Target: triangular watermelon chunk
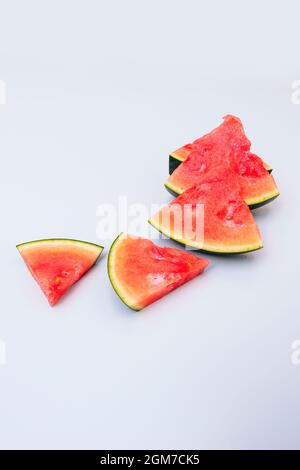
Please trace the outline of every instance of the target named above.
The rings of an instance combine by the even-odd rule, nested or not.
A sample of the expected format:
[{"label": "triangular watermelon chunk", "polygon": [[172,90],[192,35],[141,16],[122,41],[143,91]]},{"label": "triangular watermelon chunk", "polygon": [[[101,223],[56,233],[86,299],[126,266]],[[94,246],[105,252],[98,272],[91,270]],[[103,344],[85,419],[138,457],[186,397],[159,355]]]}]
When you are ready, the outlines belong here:
[{"label": "triangular watermelon chunk", "polygon": [[170,176],[165,185],[168,190],[173,194],[177,195],[182,193],[191,187],[203,183],[212,170],[221,167],[231,169],[232,176],[240,186],[242,196],[246,203],[251,207],[256,207],[264,204],[272,200],[278,196],[279,192],[274,179],[269,173],[260,157],[250,152],[250,142],[247,138],[244,133],[243,127],[239,119],[233,116],[226,116],[223,123],[217,128],[209,134],[198,140],[198,147],[194,144],[194,148],[183,162]]},{"label": "triangular watermelon chunk", "polygon": [[[221,124],[210,132],[197,139],[193,142],[185,145],[172,152],[169,157],[169,173],[172,174],[175,169],[184,161],[188,158],[191,153],[197,151],[197,152],[201,151],[209,146],[213,145],[221,139],[223,140],[223,145],[228,147],[233,146],[241,150],[246,151],[250,150],[251,143],[245,134],[241,120],[235,116],[227,115],[224,118]],[[262,161],[263,165],[270,173],[272,170],[271,166]]]},{"label": "triangular watermelon chunk", "polygon": [[163,248],[156,245],[149,240],[121,233],[113,243],[110,250],[108,260],[108,274],[113,287],[123,302],[129,307],[134,310],[140,310],[203,272],[208,265],[208,261],[197,257],[189,253],[173,248]]},{"label": "triangular watermelon chunk", "polygon": [[243,253],[256,250],[263,246],[259,230],[249,208],[241,196],[239,186],[228,170],[223,169],[212,171],[206,181],[187,190],[162,209],[149,220],[150,224],[171,239],[200,250],[217,253]]},{"label": "triangular watermelon chunk", "polygon": [[19,244],[17,248],[24,260],[34,278],[41,288],[48,300],[50,306],[54,306],[63,294],[89,270],[97,261],[103,251],[103,247],[92,243],[82,241],[67,239],[45,239]]}]

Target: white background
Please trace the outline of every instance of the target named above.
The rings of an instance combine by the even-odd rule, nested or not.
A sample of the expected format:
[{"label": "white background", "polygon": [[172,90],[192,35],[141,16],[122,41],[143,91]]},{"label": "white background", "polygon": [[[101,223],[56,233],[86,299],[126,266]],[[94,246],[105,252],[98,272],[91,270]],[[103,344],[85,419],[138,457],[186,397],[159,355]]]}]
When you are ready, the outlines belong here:
[{"label": "white background", "polygon": [[[292,104],[292,81],[300,78],[300,9],[298,1],[88,1],[0,1],[0,78],[7,83],[7,104],[0,106],[1,291],[0,338],[6,342],[6,365],[0,365],[0,448],[300,448],[299,412],[300,367],[291,364],[292,342],[300,338],[299,295],[299,154],[300,105]],[[168,152],[214,128],[228,112],[240,116],[256,152],[272,165],[281,193],[280,199],[255,212],[266,248],[256,253],[234,257],[210,257],[213,266],[204,274],[137,315],[125,307],[112,290],[105,270],[110,240],[98,240],[96,209],[102,203],[117,203],[120,195],[127,195],[129,203],[161,203],[171,200],[163,186],[168,171]],[[51,310],[15,249],[17,242],[56,236],[73,237],[105,244],[105,253],[100,263]]]}]

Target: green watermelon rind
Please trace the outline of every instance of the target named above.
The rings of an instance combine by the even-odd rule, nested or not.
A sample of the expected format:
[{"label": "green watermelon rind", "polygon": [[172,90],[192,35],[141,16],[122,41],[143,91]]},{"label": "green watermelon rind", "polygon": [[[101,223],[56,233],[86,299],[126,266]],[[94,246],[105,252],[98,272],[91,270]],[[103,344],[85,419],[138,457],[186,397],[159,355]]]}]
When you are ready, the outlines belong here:
[{"label": "green watermelon rind", "polygon": [[[171,175],[176,169],[185,159],[180,157],[177,154],[176,156],[176,152],[172,152],[174,153],[169,154],[169,175]],[[266,168],[269,173],[271,174],[273,170],[273,169],[269,164]]]},{"label": "green watermelon rind", "polygon": [[[271,202],[277,198],[280,194],[280,193],[277,187],[275,188],[277,189],[270,193],[263,195],[259,198],[256,198],[254,202],[249,202],[245,201],[249,207],[251,209],[255,209],[263,206]],[[167,190],[172,196],[176,197],[183,193],[178,190],[175,187],[167,183],[163,184]]]},{"label": "green watermelon rind", "polygon": [[242,249],[234,250],[227,250],[223,248],[215,247],[213,248],[208,245],[199,247],[199,245],[193,243],[187,240],[184,240],[177,238],[171,236],[170,232],[157,224],[150,218],[148,221],[149,224],[161,233],[166,236],[170,239],[185,246],[188,246],[195,249],[195,250],[207,253],[219,255],[231,255],[244,254],[259,250],[263,248],[263,243],[256,245],[249,246]]},{"label": "green watermelon rind", "polygon": [[115,252],[115,250],[120,239],[126,233],[122,232],[116,237],[111,246],[108,254],[107,269],[109,278],[112,286],[114,290],[124,304],[132,310],[136,312],[137,312],[143,309],[142,308],[138,308],[130,303],[126,297],[121,293],[121,289],[117,285],[117,283],[112,271],[113,270],[112,266],[113,262],[112,258]]},{"label": "green watermelon rind", "polygon": [[92,246],[98,249],[99,253],[93,265],[93,266],[98,262],[99,258],[102,253],[104,249],[104,247],[100,245],[94,243],[81,240],[65,238],[50,238],[48,239],[40,239],[21,243],[16,245],[16,247],[18,250],[22,247],[24,247],[30,245],[39,245],[43,243],[56,242],[64,242],[71,245],[75,243],[79,243],[79,244]]},{"label": "green watermelon rind", "polygon": [[169,157],[169,174],[170,176],[183,161],[184,160],[178,157],[174,154],[170,154]]}]

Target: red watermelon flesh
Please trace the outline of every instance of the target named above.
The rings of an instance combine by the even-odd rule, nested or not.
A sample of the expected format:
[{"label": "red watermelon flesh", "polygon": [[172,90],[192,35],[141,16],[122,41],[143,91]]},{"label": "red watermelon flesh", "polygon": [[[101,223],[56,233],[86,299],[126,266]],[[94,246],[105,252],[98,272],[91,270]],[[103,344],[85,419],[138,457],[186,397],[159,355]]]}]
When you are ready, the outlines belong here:
[{"label": "red watermelon flesh", "polygon": [[250,151],[251,143],[245,134],[244,129],[242,123],[240,119],[232,115],[226,115],[223,119],[222,124],[209,133],[198,139],[194,142],[193,147],[198,151],[202,150],[203,146],[212,145],[221,145],[223,148],[228,147],[237,152],[244,151]]},{"label": "red watermelon flesh", "polygon": [[[249,208],[240,195],[240,187],[228,171],[224,169],[219,172],[211,172],[206,181],[187,190],[151,218],[149,222],[156,228],[170,238],[189,246],[206,251],[220,253],[238,253],[256,250],[263,246],[259,230]],[[203,207],[203,213],[199,212],[199,207]]]},{"label": "red watermelon flesh", "polygon": [[47,298],[50,306],[54,306],[63,294],[91,268],[97,261],[103,249],[101,246],[86,242],[67,239],[48,239],[24,243],[17,246],[18,249],[32,275],[39,285]]},{"label": "red watermelon flesh", "polygon": [[266,169],[262,160],[256,155],[249,151],[250,145],[250,141],[245,137],[241,123],[238,119],[231,116],[226,116],[223,124],[211,133],[203,137],[203,141],[213,139],[211,144],[201,145],[201,149],[192,151],[186,159],[170,176],[166,184],[167,189],[176,194],[180,194],[189,188],[197,184],[201,184],[205,180],[212,169],[224,167],[230,169],[241,187],[241,192],[242,196],[248,205],[253,206],[261,204],[278,196],[279,192],[274,179]]},{"label": "red watermelon flesh", "polygon": [[241,195],[245,201],[250,207],[266,202],[275,198],[279,195],[279,192],[274,178],[265,168],[261,159],[256,155],[250,152],[245,152],[237,156],[232,163],[232,168],[241,190]]},{"label": "red watermelon flesh", "polygon": [[[226,115],[223,119],[223,121],[217,128],[213,129],[210,133],[206,134],[200,138],[196,139],[193,143],[187,144],[171,153],[171,156],[181,161],[186,160],[192,152],[198,152],[202,154],[203,150],[210,148],[211,149],[217,145],[220,146],[230,148],[236,152],[245,151],[250,151],[251,142],[245,134],[243,125],[241,121],[238,117],[231,115]],[[265,168],[269,171],[270,166],[261,160]]]},{"label": "red watermelon flesh", "polygon": [[152,241],[138,237],[132,236],[122,233],[115,241],[110,250],[108,262],[108,271],[111,282],[116,292],[126,305],[135,310],[140,310],[150,304],[162,297],[181,285],[187,282],[204,271],[208,264],[207,260],[201,259],[187,252],[173,248],[165,248],[155,245]]}]

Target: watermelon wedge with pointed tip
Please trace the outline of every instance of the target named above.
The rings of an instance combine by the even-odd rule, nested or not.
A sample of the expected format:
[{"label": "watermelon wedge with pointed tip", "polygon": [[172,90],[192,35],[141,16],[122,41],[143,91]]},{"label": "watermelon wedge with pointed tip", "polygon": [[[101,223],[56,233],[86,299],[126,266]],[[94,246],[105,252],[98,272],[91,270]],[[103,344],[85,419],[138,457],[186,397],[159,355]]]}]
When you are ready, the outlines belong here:
[{"label": "watermelon wedge with pointed tip", "polygon": [[[216,150],[213,155],[206,156],[193,152],[171,175],[165,185],[167,189],[171,194],[176,196],[182,193],[191,187],[203,183],[211,173],[223,169],[228,169],[233,177],[240,187],[242,196],[246,203],[252,208],[259,207],[273,200],[279,196],[279,191],[274,178],[264,167],[261,159],[254,154],[248,152],[232,157],[224,158],[225,154]],[[223,164],[221,161],[223,157]]]},{"label": "watermelon wedge with pointed tip", "polygon": [[65,292],[87,272],[98,260],[103,250],[103,247],[95,244],[83,241],[68,239],[60,239],[47,239],[28,242],[17,245],[17,247],[32,275],[39,285],[48,300],[50,306],[54,306]]},{"label": "watermelon wedge with pointed tip", "polygon": [[275,199],[280,194],[273,176],[266,169],[264,163],[261,158],[249,151],[250,147],[250,142],[245,136],[242,125],[239,119],[232,116],[226,116],[222,125],[203,138],[204,143],[196,150],[192,151],[183,163],[170,175],[168,180],[165,185],[169,192],[175,195],[181,194],[192,186],[202,184],[211,172],[222,167],[231,171],[233,177],[240,186],[242,196],[246,203],[252,208],[258,207],[267,203]]},{"label": "watermelon wedge with pointed tip", "polygon": [[239,188],[235,180],[223,169],[218,175],[214,174],[203,183],[195,186],[187,190],[153,216],[149,221],[151,225],[170,238],[185,245],[208,252],[230,254],[250,252],[262,248],[263,244],[259,230],[249,208],[241,196]]},{"label": "watermelon wedge with pointed tip", "polygon": [[111,246],[108,258],[108,272],[111,283],[114,289],[123,302],[132,309],[137,311],[142,309],[203,272],[208,265],[208,261],[197,257],[190,253],[173,248],[165,248],[157,246],[150,240],[121,233]]},{"label": "watermelon wedge with pointed tip", "polygon": [[[187,159],[193,151],[201,152],[209,146],[211,146],[218,142],[222,137],[223,141],[223,145],[230,146],[239,147],[242,151],[250,150],[251,143],[247,137],[246,137],[242,123],[240,119],[231,115],[224,116],[223,122],[209,133],[204,135],[193,142],[185,145],[170,153],[169,158],[169,174],[171,175],[181,163]],[[272,168],[269,164],[262,162],[267,171],[271,173]]]}]

